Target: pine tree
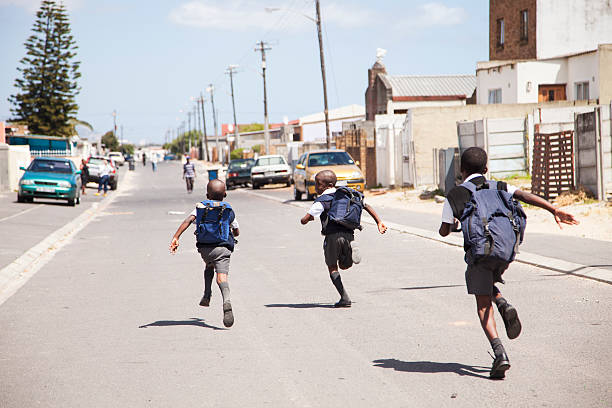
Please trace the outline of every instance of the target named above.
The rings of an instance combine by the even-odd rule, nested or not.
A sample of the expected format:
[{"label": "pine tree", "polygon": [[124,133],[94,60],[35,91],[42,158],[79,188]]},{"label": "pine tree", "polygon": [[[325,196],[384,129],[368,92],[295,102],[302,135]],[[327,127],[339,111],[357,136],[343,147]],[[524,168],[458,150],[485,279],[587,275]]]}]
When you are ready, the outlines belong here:
[{"label": "pine tree", "polygon": [[31,133],[38,134],[69,137],[74,134],[74,122],[78,108],[76,96],[80,90],[76,80],[81,76],[78,70],[81,63],[74,61],[77,47],[71,32],[67,13],[64,5],[53,0],[43,0],[32,29],[33,33],[25,42],[26,56],[20,61],[21,67],[17,68],[22,77],[15,80],[15,87],[19,89],[18,94],[9,96],[9,101],[12,105],[13,120],[27,124]]}]

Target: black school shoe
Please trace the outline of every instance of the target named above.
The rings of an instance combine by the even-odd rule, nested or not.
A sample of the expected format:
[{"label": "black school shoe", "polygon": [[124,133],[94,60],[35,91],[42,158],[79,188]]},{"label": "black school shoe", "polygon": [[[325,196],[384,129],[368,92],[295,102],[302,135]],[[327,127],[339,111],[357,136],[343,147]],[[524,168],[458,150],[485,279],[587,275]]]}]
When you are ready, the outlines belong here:
[{"label": "black school shoe", "polygon": [[353,303],[349,300],[347,300],[341,299],[340,301],[334,304],[334,307],[337,308],[350,308],[352,304]]},{"label": "black school shoe", "polygon": [[501,379],[505,378],[505,372],[511,367],[509,361],[508,357],[505,352],[499,356],[495,357],[490,373],[490,379]]},{"label": "black school shoe", "polygon": [[223,305],[223,311],[224,315],[223,319],[223,323],[225,327],[231,327],[234,323],[234,318],[232,310],[232,307],[230,302],[224,302]]},{"label": "black school shoe", "polygon": [[211,296],[209,294],[207,297],[206,293],[202,298],[199,303],[199,305],[205,307],[209,307],[210,303]]},{"label": "black school shoe", "polygon": [[506,329],[507,335],[509,339],[514,339],[518,337],[521,333],[522,327],[520,320],[519,320],[517,311],[510,303],[506,303],[497,309],[498,310],[504,322]]}]

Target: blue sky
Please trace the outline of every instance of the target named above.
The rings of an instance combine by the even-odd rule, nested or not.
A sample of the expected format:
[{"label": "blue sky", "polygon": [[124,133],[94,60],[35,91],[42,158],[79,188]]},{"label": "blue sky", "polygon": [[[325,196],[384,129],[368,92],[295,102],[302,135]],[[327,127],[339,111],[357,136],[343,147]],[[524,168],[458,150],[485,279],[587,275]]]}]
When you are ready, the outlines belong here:
[{"label": "blue sky", "polygon": [[[263,122],[263,92],[260,71],[260,55],[254,51],[257,40],[269,41],[273,50],[268,52],[267,74],[270,121],[276,122],[322,111],[322,86],[315,24],[299,13],[314,17],[314,1],[310,0],[112,0],[66,0],[73,32],[79,48],[77,58],[82,62],[81,71],[78,118],[92,123],[97,133],[112,129],[112,110],[117,109],[118,124],[124,126],[124,137],[133,142],[163,142],[167,130],[178,126],[187,117],[184,111],[193,107],[190,97],[198,95],[212,82],[215,86],[215,101],[222,124],[232,121],[229,79],[225,72],[228,64],[240,65],[235,81],[238,123]],[[375,62],[376,48],[385,48],[388,52],[384,62],[389,73],[413,75],[474,73],[476,62],[488,59],[488,0],[456,1],[432,0],[322,0],[322,10],[330,108],[353,104],[364,104],[364,94],[367,84],[367,69]],[[0,0],[0,41],[3,57],[0,66],[0,120],[11,118],[7,97],[16,91],[13,87],[19,60],[26,54],[23,45],[30,32],[39,0]],[[212,116],[207,102],[208,132],[212,132]],[[266,12],[265,7],[281,9],[274,12]]]}]

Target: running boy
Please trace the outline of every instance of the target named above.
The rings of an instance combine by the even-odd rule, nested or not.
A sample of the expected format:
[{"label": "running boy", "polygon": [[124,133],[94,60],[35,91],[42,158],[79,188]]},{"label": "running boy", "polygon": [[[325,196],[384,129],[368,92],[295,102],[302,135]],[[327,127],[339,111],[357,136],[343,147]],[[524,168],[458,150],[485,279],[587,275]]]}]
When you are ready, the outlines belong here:
[{"label": "running boy", "polygon": [[[217,179],[209,182],[207,186],[207,200],[197,204],[196,208],[183,222],[179,227],[173,237],[170,244],[170,253],[175,254],[179,246],[179,239],[182,234],[193,222],[197,220],[197,238],[196,246],[205,264],[204,277],[204,294],[199,304],[206,307],[210,306],[212,280],[216,270],[217,274],[217,282],[223,298],[223,322],[226,327],[232,327],[234,320],[230,298],[230,292],[227,277],[229,270],[230,258],[235,246],[235,239],[239,234],[239,226],[231,206],[223,201],[226,196],[226,188],[225,183]],[[227,234],[223,235],[224,225],[227,229]],[[208,229],[206,224],[213,227]],[[220,236],[214,235],[219,231]]]},{"label": "running boy", "polygon": [[[335,187],[337,180],[336,174],[330,170],[324,170],[315,175],[315,189],[319,197],[315,201],[305,216],[301,220],[301,224],[305,225],[316,217],[320,217],[322,228],[321,234],[325,236],[323,248],[325,260],[333,284],[342,298],[333,306],[337,307],[351,307],[351,300],[343,285],[338,268],[345,270],[351,267],[353,263],[357,264],[361,261],[359,250],[354,239],[354,231],[328,219],[328,213],[332,204],[329,198],[337,192]],[[377,224],[379,233],[383,234],[388,230],[372,207],[365,203],[364,209],[373,217]]]},{"label": "running boy", "polygon": [[[475,295],[478,315],[481,325],[493,349],[495,357],[490,373],[491,378],[500,379],[505,377],[505,371],[509,369],[510,365],[508,357],[498,335],[492,305],[492,300],[496,304],[505,326],[508,338],[513,339],[519,336],[521,329],[521,324],[516,310],[501,294],[495,283],[504,283],[502,275],[510,263],[498,258],[484,258],[474,262],[471,258],[469,248],[465,248],[467,268],[465,276],[468,293]],[[451,232],[457,231],[459,221],[467,204],[471,199],[472,193],[467,187],[457,186],[450,191],[444,204],[442,216],[442,221],[439,231],[440,236],[446,236]],[[487,172],[487,154],[483,149],[476,147],[470,147],[461,155],[461,172],[465,183],[473,183],[475,191],[481,188],[488,188],[487,181],[483,175]],[[551,203],[533,194],[522,191],[503,182],[497,182],[497,190],[506,191],[515,198],[526,203],[548,210],[553,216],[560,228],[562,223],[574,225],[579,223],[572,215],[554,207]]]}]

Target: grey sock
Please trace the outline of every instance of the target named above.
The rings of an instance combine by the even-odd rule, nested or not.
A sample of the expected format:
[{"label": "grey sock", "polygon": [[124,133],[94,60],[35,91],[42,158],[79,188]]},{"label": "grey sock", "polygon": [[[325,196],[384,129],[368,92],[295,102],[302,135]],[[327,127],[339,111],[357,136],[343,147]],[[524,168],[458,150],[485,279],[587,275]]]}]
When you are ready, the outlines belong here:
[{"label": "grey sock", "polygon": [[495,302],[498,308],[499,309],[503,308],[507,303],[506,299],[502,297],[497,297],[499,298],[494,298],[494,302]]},{"label": "grey sock", "polygon": [[218,283],[218,285],[221,291],[224,303],[229,302],[230,302],[230,291],[229,286],[227,282],[220,282],[222,283]]},{"label": "grey sock", "polygon": [[214,267],[207,267],[204,272],[204,277],[205,283],[204,294],[207,298],[211,296],[211,288],[212,282],[214,275]]},{"label": "grey sock", "polygon": [[348,295],[343,286],[343,285],[340,274],[337,270],[329,275],[331,279],[333,284],[337,290],[343,300],[350,300]]},{"label": "grey sock", "polygon": [[495,357],[498,357],[505,353],[505,350],[499,338],[495,338],[490,341],[490,343],[494,352]]}]

